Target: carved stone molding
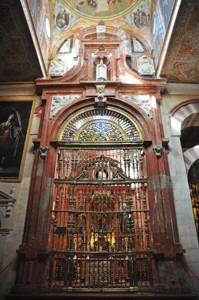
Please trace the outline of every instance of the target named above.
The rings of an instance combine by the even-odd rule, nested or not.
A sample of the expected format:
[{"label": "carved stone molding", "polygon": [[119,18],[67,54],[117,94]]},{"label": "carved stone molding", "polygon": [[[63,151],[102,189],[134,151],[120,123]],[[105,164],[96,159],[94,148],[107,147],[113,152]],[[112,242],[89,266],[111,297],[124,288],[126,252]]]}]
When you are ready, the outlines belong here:
[{"label": "carved stone molding", "polygon": [[131,51],[128,39],[125,39],[124,42],[124,51],[126,56],[131,56],[132,52],[131,54]]},{"label": "carved stone molding", "polygon": [[97,38],[98,39],[105,39],[106,27],[105,25],[100,25],[100,24],[96,26]]},{"label": "carved stone molding", "polygon": [[80,98],[80,95],[64,95],[66,96],[61,95],[57,95],[52,97],[52,102],[51,106],[50,119],[52,119],[60,109],[66,105],[67,103],[71,102],[76,99]]},{"label": "carved stone molding", "polygon": [[80,42],[79,39],[76,39],[75,41],[75,45],[73,49],[72,48],[72,52],[73,60],[74,64],[77,64],[79,57]]},{"label": "carved stone molding", "polygon": [[105,105],[106,99],[105,97],[104,99],[105,89],[105,85],[96,85],[97,97],[95,101],[96,102],[98,106],[102,106]]},{"label": "carved stone molding", "polygon": [[158,145],[155,145],[153,148],[153,150],[155,154],[158,159],[161,157],[163,150],[162,146]]},{"label": "carved stone molding", "polygon": [[143,56],[139,58],[138,57],[137,64],[138,70],[138,74],[145,76],[146,75],[154,76],[155,74],[155,70],[154,66],[153,59],[145,55]]},{"label": "carved stone molding", "polygon": [[137,105],[144,110],[150,119],[152,119],[153,118],[152,113],[151,107],[148,99],[148,96],[142,95],[144,96],[134,95],[127,95],[123,96],[124,101],[126,99],[127,99],[131,101]]},{"label": "carved stone molding", "polygon": [[39,150],[41,158],[45,159],[49,150],[50,149],[46,146],[41,146]]},{"label": "carved stone molding", "polygon": [[5,225],[7,225],[6,219],[10,217],[13,207],[14,203],[16,200],[12,195],[12,190],[10,195],[2,191],[0,191],[0,227],[0,234],[5,235],[5,234],[9,234],[11,230],[11,228],[9,228]]}]

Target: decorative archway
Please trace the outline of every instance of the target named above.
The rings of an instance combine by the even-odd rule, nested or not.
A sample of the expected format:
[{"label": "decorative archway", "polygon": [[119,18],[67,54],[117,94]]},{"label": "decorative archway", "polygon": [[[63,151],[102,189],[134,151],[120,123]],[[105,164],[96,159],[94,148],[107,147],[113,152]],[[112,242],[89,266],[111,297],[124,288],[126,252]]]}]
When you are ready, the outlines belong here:
[{"label": "decorative archway", "polygon": [[185,165],[187,173],[188,174],[190,168],[193,163],[198,159],[199,159],[199,146],[195,146],[195,147],[189,149],[184,152],[184,157]]},{"label": "decorative archway", "polygon": [[56,290],[66,289],[73,291],[105,291],[117,289],[125,291],[135,287],[150,290],[153,284],[152,267],[153,252],[151,251],[150,232],[150,214],[147,191],[147,180],[143,154],[143,146],[142,133],[136,121],[128,114],[121,110],[108,107],[102,109],[90,107],[70,116],[63,124],[58,132],[59,148],[54,184],[55,188],[52,215],[52,222],[50,238],[50,244],[48,282],[51,289]]},{"label": "decorative archway", "polygon": [[70,117],[67,121],[61,128],[58,135],[60,141],[85,141],[89,142],[96,141],[109,141],[114,142],[143,140],[143,135],[136,121],[127,113],[125,113],[120,109],[109,106],[103,109],[92,107],[85,109],[79,111]]},{"label": "decorative archway", "polygon": [[177,105],[171,109],[169,113],[170,117],[174,117],[181,125],[185,119],[192,114],[199,112],[199,99],[189,99],[191,100],[186,100]]},{"label": "decorative archway", "polygon": [[[199,169],[198,166],[199,153],[198,138],[198,131],[199,121],[198,123],[199,115],[199,99],[191,99],[182,102],[175,106],[170,112],[170,116],[174,118],[175,121],[177,121],[175,130],[178,135],[177,138],[181,140],[180,148],[183,150],[184,149],[190,148],[184,152],[183,155],[187,176],[188,192],[190,195],[190,199],[188,196],[186,200],[191,202],[193,213],[193,215],[190,209],[187,216],[194,221],[198,239],[199,237],[199,228],[198,224],[199,220],[199,194],[198,189],[199,181],[199,177],[197,173]],[[175,122],[173,125],[175,126]]]}]

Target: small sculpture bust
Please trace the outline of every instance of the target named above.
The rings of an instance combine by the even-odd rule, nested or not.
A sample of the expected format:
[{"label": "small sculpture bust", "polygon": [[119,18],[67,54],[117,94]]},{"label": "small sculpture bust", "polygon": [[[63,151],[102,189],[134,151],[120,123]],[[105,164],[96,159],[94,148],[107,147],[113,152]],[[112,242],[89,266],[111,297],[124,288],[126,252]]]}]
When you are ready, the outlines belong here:
[{"label": "small sculpture bust", "polygon": [[96,80],[99,81],[103,81],[107,80],[107,66],[103,63],[103,59],[101,57],[100,62],[97,66],[96,69]]}]

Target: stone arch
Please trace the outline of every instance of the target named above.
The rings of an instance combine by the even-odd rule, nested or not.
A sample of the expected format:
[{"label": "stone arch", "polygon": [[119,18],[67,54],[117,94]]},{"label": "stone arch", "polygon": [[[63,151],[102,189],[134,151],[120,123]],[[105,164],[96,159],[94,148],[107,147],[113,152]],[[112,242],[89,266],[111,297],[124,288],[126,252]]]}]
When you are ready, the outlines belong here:
[{"label": "stone arch", "polygon": [[142,133],[136,121],[128,114],[123,112],[122,110],[107,106],[104,108],[96,108],[95,106],[91,106],[85,110],[81,110],[70,118],[64,125],[59,132],[59,140],[71,142],[72,141],[84,141],[86,137],[86,141],[109,141],[129,141],[142,140]]},{"label": "stone arch", "polygon": [[198,159],[199,159],[199,146],[194,146],[196,147],[193,147],[184,152],[184,158],[186,170],[187,174],[188,174],[190,168],[194,162]]},{"label": "stone arch", "polygon": [[[171,109],[169,113],[170,117],[173,117],[179,124],[179,136],[180,134],[180,128],[181,130],[184,128],[192,126],[195,122],[196,117],[198,116],[199,110],[199,99],[189,99],[191,100],[186,100],[177,105],[172,109]],[[187,174],[191,166],[199,157],[199,146],[195,146],[185,151],[183,155]]]},{"label": "stone arch", "polygon": [[178,129],[180,135],[180,127],[181,127],[184,120],[191,115],[196,113],[199,112],[199,99],[189,99],[191,100],[186,100],[175,106],[171,109],[169,113],[170,117],[172,117],[177,121],[179,126]]},{"label": "stone arch", "polygon": [[[107,105],[114,108],[114,109],[118,109],[122,110],[124,114],[126,113],[130,115],[135,121],[138,125],[142,132],[142,138],[145,140],[152,140],[153,138],[152,130],[153,126],[153,121],[149,119],[149,118],[144,110],[134,103],[132,101],[126,100],[113,99],[107,99]],[[50,139],[57,139],[59,131],[67,119],[77,112],[82,109],[89,109],[90,107],[94,107],[94,99],[92,98],[87,99],[83,98],[75,98],[60,109],[51,120],[49,128],[48,135]]]}]

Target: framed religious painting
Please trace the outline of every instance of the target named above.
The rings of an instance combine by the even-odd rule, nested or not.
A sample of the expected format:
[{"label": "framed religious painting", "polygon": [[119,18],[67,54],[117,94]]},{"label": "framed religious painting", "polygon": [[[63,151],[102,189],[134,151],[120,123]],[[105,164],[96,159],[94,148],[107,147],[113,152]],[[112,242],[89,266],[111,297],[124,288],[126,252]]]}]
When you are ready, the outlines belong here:
[{"label": "framed religious painting", "polygon": [[0,101],[0,181],[21,181],[22,177],[23,169],[26,153],[30,129],[30,125],[32,120],[34,105],[34,101],[16,101]]}]

